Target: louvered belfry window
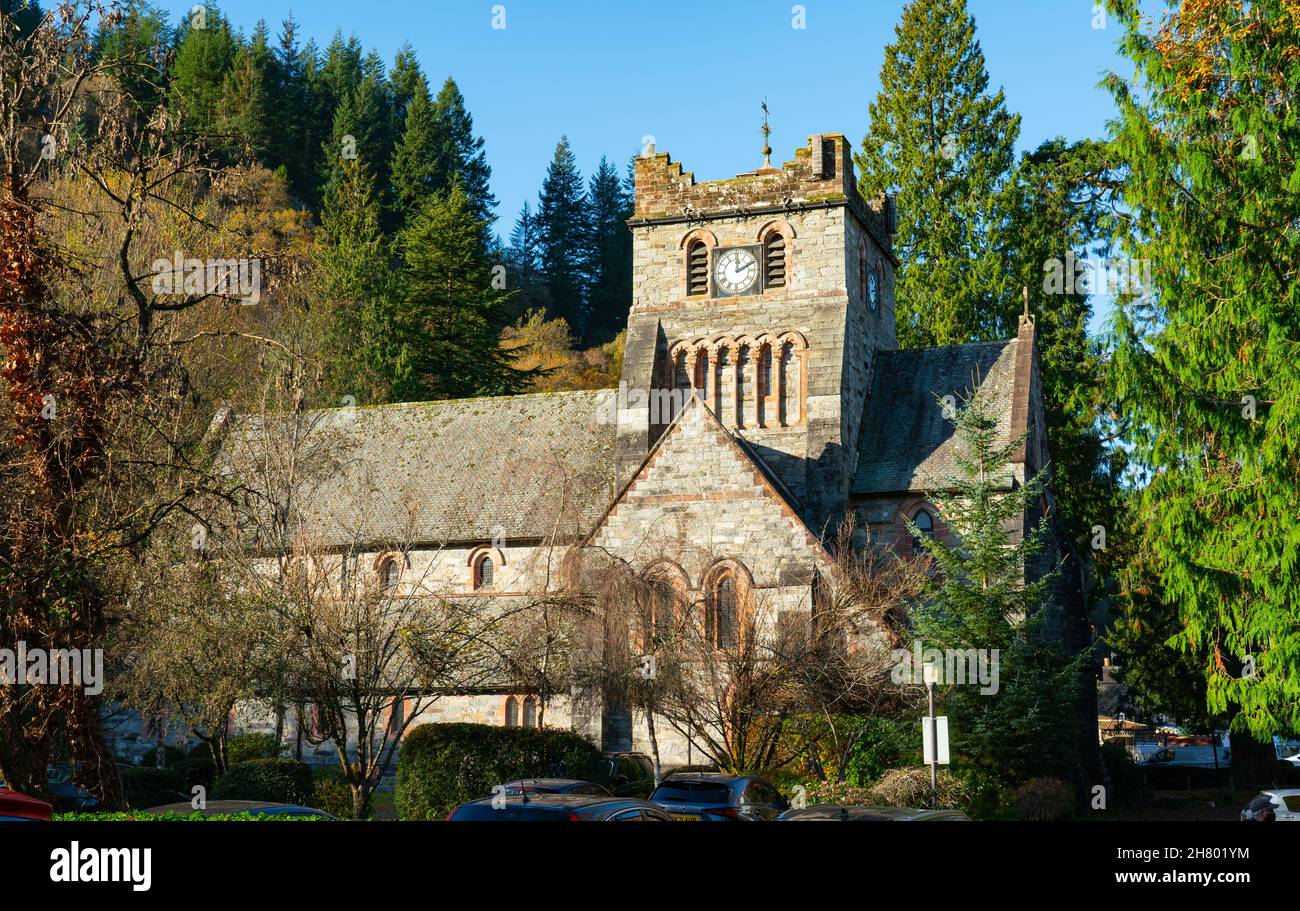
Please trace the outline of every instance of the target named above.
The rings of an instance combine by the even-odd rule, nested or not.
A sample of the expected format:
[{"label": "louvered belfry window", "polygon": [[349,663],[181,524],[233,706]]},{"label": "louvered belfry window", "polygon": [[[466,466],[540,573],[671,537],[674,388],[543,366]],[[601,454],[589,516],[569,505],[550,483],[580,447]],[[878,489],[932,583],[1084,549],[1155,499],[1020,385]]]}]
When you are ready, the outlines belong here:
[{"label": "louvered belfry window", "polygon": [[765,258],[765,288],[771,288],[784,287],[786,283],[786,239],[782,234],[774,232],[769,235],[764,248]]},{"label": "louvered belfry window", "polygon": [[687,293],[691,296],[706,296],[708,292],[708,248],[704,242],[697,240],[689,244],[687,256]]}]

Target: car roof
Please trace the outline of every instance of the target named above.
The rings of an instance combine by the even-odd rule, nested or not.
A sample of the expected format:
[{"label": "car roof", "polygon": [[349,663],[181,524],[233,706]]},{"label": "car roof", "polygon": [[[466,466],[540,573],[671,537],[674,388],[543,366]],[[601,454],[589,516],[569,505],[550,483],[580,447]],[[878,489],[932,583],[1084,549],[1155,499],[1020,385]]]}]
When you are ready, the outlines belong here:
[{"label": "car roof", "polygon": [[675,781],[689,781],[725,783],[757,779],[757,776],[745,775],[737,775],[720,772],[677,772],[669,775],[664,779],[664,783]]},{"label": "car roof", "polygon": [[825,804],[789,810],[780,817],[785,821],[918,821],[947,819],[952,820],[966,820],[966,816],[958,811],[942,809],[937,810],[878,806],[848,806]]},{"label": "car roof", "polygon": [[1289,788],[1285,789],[1273,789],[1262,791],[1259,794],[1272,796],[1287,797],[1300,796],[1300,788]]},{"label": "car roof", "polygon": [[209,800],[202,810],[195,810],[190,802],[178,802],[146,808],[143,812],[154,814],[174,813],[184,815],[202,813],[206,815],[221,814],[237,814],[270,809],[291,810],[303,810],[311,812],[324,812],[304,806],[279,802],[236,800]]},{"label": "car roof", "polygon": [[505,783],[505,787],[516,786],[526,786],[533,785],[543,787],[559,787],[575,785],[597,784],[588,780],[582,779],[560,778],[526,778],[513,780]]},{"label": "car roof", "polygon": [[[618,798],[605,795],[592,795],[541,793],[525,797],[505,795],[505,802],[512,806],[528,806],[551,807],[559,809],[572,809],[583,808],[600,804],[637,802],[624,798]],[[489,796],[469,802],[475,804],[491,803],[496,797]]]}]

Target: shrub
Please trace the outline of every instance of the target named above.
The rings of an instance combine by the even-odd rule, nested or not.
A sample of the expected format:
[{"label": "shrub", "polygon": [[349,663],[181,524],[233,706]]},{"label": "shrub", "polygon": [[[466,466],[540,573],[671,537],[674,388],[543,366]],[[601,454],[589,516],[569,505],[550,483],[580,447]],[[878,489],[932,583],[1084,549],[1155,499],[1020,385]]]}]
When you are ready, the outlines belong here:
[{"label": "shrub", "polygon": [[1144,785],[1142,772],[1125,746],[1117,743],[1106,743],[1101,745],[1102,759],[1112,784],[1112,799],[1117,806],[1130,806],[1138,802],[1143,793]]},{"label": "shrub", "polygon": [[256,759],[277,759],[288,749],[278,739],[274,733],[252,733],[237,735],[229,738],[226,746],[228,766]]},{"label": "shrub", "polygon": [[900,768],[909,760],[921,754],[921,729],[914,719],[899,719],[883,717],[871,717],[863,719],[865,731],[851,753],[846,770],[846,780],[854,785],[868,787],[879,781],[889,770]]},{"label": "shrub", "polygon": [[[912,767],[891,770],[885,773],[877,784],[868,791],[869,802],[876,805],[900,807],[927,808],[931,806],[931,791],[930,772],[928,768]],[[937,806],[941,808],[960,809],[969,797],[962,781],[948,770],[940,770],[937,777],[938,800]]]},{"label": "shrub", "polygon": [[311,768],[304,763],[289,759],[260,758],[233,764],[225,774],[218,779],[213,789],[213,800],[246,800],[290,803],[310,806],[314,795],[314,782]]},{"label": "shrub", "polygon": [[490,794],[493,785],[528,777],[562,777],[595,780],[600,773],[602,755],[596,747],[572,730],[509,728],[465,723],[420,725],[412,730],[402,743],[397,772],[395,805],[400,820],[442,819],[456,805]]},{"label": "shrub", "polygon": [[820,804],[831,804],[851,806],[871,805],[870,790],[843,782],[821,781],[802,782],[806,789],[807,805]]},{"label": "shrub", "polygon": [[185,779],[187,792],[192,792],[192,788],[197,785],[211,792],[216,776],[216,766],[211,758],[187,758],[177,763],[172,767]]},{"label": "shrub", "polygon": [[[186,751],[169,745],[164,747],[164,767],[174,767],[188,757]],[[141,756],[139,765],[143,767],[157,767],[157,746],[145,751]]]},{"label": "shrub", "polygon": [[967,815],[976,820],[1008,820],[1016,818],[1017,808],[1014,795],[1005,782],[994,774],[981,768],[955,767],[952,772],[965,788],[966,795],[960,807]]},{"label": "shrub", "polygon": [[179,771],[173,768],[159,768],[142,766],[119,767],[119,773],[127,805],[137,809],[146,809],[151,807],[190,799],[190,794],[185,779]]},{"label": "shrub", "polygon": [[353,801],[351,788],[339,767],[320,767],[313,770],[315,789],[313,807],[329,813],[342,819],[350,819],[353,813]]},{"label": "shrub", "polygon": [[1035,778],[1026,782],[1016,789],[1015,793],[1020,819],[1028,821],[1055,821],[1067,819],[1074,815],[1076,804],[1074,792],[1068,784],[1058,779],[1048,778]]}]

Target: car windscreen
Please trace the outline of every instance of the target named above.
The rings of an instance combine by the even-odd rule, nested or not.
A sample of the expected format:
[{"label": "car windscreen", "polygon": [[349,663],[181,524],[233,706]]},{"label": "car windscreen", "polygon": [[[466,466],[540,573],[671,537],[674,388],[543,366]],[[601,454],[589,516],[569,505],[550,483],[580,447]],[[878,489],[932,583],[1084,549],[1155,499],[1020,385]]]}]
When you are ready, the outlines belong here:
[{"label": "car windscreen", "polygon": [[729,803],[731,799],[731,791],[728,785],[708,782],[686,782],[663,783],[652,795],[653,800],[683,803]]}]

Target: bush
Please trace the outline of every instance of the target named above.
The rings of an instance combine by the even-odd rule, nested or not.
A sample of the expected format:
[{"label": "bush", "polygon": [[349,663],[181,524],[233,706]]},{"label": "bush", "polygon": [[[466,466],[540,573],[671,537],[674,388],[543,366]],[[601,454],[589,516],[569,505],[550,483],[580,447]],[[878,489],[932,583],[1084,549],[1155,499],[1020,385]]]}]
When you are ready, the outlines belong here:
[{"label": "bush", "polygon": [[[931,804],[931,791],[930,772],[928,768],[914,767],[890,770],[883,775],[880,781],[867,792],[871,804],[885,806],[920,808],[929,808]],[[938,800],[938,808],[962,809],[969,797],[964,783],[948,770],[939,770],[937,778]]]},{"label": "bush", "polygon": [[313,771],[315,788],[313,808],[322,810],[342,819],[351,819],[353,812],[353,801],[351,788],[340,767],[319,767]]},{"label": "bush", "polygon": [[879,781],[890,770],[899,768],[922,753],[921,729],[914,719],[899,719],[883,717],[870,717],[863,719],[865,730],[850,755],[846,770],[846,780],[855,786],[868,787]]},{"label": "bush", "polygon": [[1116,806],[1131,806],[1138,802],[1143,793],[1144,785],[1142,772],[1125,746],[1117,743],[1105,743],[1101,745],[1102,759],[1111,781],[1113,793],[1112,798]]},{"label": "bush", "polygon": [[281,744],[274,733],[253,733],[233,736],[228,739],[226,747],[228,766],[256,759],[277,759],[287,750],[286,746]]},{"label": "bush", "polygon": [[210,758],[187,758],[175,764],[172,768],[182,776],[186,783],[186,790],[192,793],[192,788],[197,785],[211,792],[216,776],[216,767],[214,761]]},{"label": "bush", "polygon": [[219,800],[245,800],[288,803],[311,806],[314,795],[314,781],[311,769],[304,763],[289,759],[262,758],[245,761],[231,766],[226,773],[217,780],[211,798]]},{"label": "bush", "polygon": [[[844,782],[822,781],[802,782],[806,790],[806,800],[808,805],[821,804],[828,804],[850,806],[865,806],[871,804],[869,789],[863,788]],[[793,787],[786,793],[793,794]]]},{"label": "bush", "polygon": [[457,805],[490,794],[493,786],[525,777],[560,777],[595,780],[600,773],[602,755],[596,747],[572,730],[512,728],[473,724],[424,724],[413,729],[403,742],[398,762],[395,803],[400,820],[442,819]]},{"label": "bush", "polygon": [[[187,758],[187,752],[174,746],[164,746],[164,767],[172,768]],[[152,747],[141,755],[139,765],[143,767],[157,767],[157,747]]]},{"label": "bush", "polygon": [[1014,794],[1002,779],[982,768],[956,767],[951,771],[965,788],[966,796],[960,807],[970,818],[978,820],[1011,820],[1017,817],[1017,807]]},{"label": "bush", "polygon": [[151,807],[190,799],[190,793],[183,775],[174,768],[159,768],[143,766],[119,767],[119,773],[127,805],[137,809],[146,809]]},{"label": "bush", "polygon": [[1076,807],[1075,795],[1071,787],[1062,780],[1050,778],[1035,778],[1026,782],[1016,789],[1015,794],[1020,819],[1027,821],[1057,821],[1071,818],[1074,814]]}]

